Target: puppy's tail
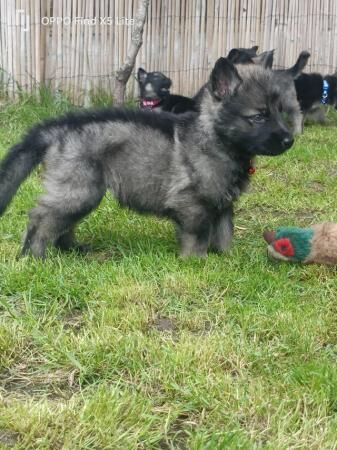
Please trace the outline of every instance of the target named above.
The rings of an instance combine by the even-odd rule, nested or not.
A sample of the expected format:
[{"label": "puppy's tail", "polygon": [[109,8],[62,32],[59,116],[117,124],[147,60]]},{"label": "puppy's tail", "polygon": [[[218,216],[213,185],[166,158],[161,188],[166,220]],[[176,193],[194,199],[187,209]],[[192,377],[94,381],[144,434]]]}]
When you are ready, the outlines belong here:
[{"label": "puppy's tail", "polygon": [[21,142],[10,148],[7,154],[0,163],[0,216],[1,216],[13,198],[19,187],[31,172],[42,160],[48,145],[39,131],[39,127],[35,127],[29,132]]},{"label": "puppy's tail", "polygon": [[299,56],[295,64],[295,65],[288,69],[287,70],[288,73],[295,79],[300,75],[307,64],[308,60],[311,56],[309,52],[307,51],[302,51]]}]

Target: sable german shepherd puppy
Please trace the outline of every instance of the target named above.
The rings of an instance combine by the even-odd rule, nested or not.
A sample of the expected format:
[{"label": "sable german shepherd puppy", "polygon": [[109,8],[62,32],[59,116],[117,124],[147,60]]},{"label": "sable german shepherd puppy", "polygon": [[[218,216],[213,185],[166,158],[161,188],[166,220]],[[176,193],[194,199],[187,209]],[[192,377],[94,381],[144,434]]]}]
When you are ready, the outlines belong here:
[{"label": "sable german shepherd puppy", "polygon": [[250,160],[256,155],[279,155],[292,146],[293,139],[280,114],[281,93],[274,80],[273,72],[257,66],[233,66],[226,58],[220,58],[212,70],[207,87],[203,93],[200,112],[180,115],[121,109],[108,109],[69,114],[61,118],[48,121],[32,128],[20,143],[11,148],[0,165],[0,215],[4,211],[20,185],[36,165],[42,162],[45,166],[44,193],[32,211],[22,250],[23,255],[30,252],[36,257],[45,257],[46,246],[50,243],[67,250],[73,246],[73,231],[77,222],[96,208],[107,190],[111,191],[121,204],[137,211],[169,218],[176,223],[181,256],[206,256],[209,246],[220,252],[228,249],[232,236],[233,203],[248,184]]}]

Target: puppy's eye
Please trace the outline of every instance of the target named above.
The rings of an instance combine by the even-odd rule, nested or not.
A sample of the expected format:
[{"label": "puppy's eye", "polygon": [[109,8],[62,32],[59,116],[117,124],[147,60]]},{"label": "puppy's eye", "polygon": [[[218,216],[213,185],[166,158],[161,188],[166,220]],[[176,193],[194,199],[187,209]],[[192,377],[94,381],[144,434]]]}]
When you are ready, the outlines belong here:
[{"label": "puppy's eye", "polygon": [[256,124],[261,124],[265,123],[268,119],[268,113],[265,111],[261,111],[260,113],[249,116],[246,116],[246,118],[253,126],[254,122]]},{"label": "puppy's eye", "polygon": [[262,113],[258,114],[257,114],[251,117],[252,120],[256,123],[264,123],[266,120],[266,115]]}]

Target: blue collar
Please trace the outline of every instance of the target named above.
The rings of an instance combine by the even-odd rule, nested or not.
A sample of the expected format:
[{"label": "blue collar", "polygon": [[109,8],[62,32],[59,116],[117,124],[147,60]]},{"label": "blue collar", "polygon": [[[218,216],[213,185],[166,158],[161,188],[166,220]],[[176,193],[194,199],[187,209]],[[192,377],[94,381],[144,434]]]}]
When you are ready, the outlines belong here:
[{"label": "blue collar", "polygon": [[326,104],[328,100],[329,84],[327,81],[328,80],[323,79],[323,89],[322,93],[321,102],[322,104]]}]

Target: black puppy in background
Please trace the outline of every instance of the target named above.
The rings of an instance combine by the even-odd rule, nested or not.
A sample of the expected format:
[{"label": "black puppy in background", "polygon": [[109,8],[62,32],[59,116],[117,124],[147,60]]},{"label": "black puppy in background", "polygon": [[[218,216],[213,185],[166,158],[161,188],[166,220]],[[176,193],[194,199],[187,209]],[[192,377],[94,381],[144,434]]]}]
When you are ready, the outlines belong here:
[{"label": "black puppy in background", "polygon": [[313,120],[324,124],[326,111],[323,105],[329,105],[335,108],[337,107],[337,74],[324,76],[318,73],[302,73],[295,81],[297,96],[304,118],[308,117]]},{"label": "black puppy in background", "polygon": [[180,95],[174,95],[170,93],[170,88],[172,84],[172,80],[159,71],[152,72],[147,72],[143,69],[139,67],[137,74],[137,79],[140,91],[140,105],[141,109],[146,109],[158,112],[164,111],[179,114],[191,111],[198,112],[196,102],[191,98]]}]

